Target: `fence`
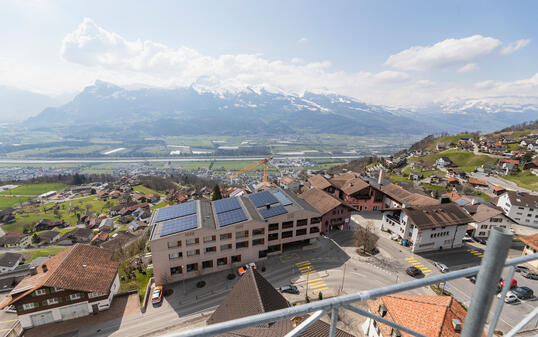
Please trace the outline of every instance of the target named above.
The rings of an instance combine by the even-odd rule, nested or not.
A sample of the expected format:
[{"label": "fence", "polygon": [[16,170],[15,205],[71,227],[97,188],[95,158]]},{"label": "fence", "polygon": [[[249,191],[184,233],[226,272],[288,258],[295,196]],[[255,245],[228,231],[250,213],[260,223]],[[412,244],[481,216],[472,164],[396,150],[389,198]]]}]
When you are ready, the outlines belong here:
[{"label": "fence", "polygon": [[[511,244],[513,235],[510,231],[496,227],[491,233],[481,265],[444,274],[359,292],[251,316],[166,335],[166,337],[210,336],[285,319],[312,314],[284,337],[298,336],[306,329],[327,313],[331,312],[331,323],[329,336],[335,337],[337,319],[340,308],[344,308],[417,337],[427,337],[420,333],[354,306],[353,303],[370,300],[386,295],[397,293],[433,284],[437,284],[459,278],[478,274],[469,309],[467,313],[461,337],[473,337],[482,335],[493,298],[493,293],[501,274],[503,267],[510,266],[507,279],[511,281],[516,265],[533,260],[538,259],[538,254],[524,256],[507,260],[508,251]],[[538,314],[538,307],[519,322],[506,336],[512,337]],[[503,307],[504,301],[500,300],[495,310],[493,318],[487,332],[487,337],[492,337]],[[510,282],[505,282],[500,298],[504,298],[510,286]]]}]

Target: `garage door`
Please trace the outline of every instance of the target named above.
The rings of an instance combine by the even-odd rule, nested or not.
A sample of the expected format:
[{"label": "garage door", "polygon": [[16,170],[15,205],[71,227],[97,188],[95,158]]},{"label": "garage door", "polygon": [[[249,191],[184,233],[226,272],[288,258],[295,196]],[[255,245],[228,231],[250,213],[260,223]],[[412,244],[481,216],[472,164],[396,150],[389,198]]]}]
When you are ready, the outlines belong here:
[{"label": "garage door", "polygon": [[33,326],[37,326],[50,323],[53,322],[53,316],[51,311],[33,315],[30,316],[32,323]]},{"label": "garage door", "polygon": [[88,307],[87,303],[82,303],[80,304],[71,306],[63,308],[60,308],[61,315],[63,320],[71,319],[88,315],[89,313]]}]

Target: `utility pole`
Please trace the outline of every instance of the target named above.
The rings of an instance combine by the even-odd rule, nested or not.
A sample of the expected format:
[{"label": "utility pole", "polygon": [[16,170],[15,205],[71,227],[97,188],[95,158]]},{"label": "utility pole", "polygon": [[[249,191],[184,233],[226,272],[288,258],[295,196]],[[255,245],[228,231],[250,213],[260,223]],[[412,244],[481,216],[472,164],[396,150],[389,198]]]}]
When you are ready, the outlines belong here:
[{"label": "utility pole", "polygon": [[311,269],[311,266],[308,266],[307,277],[306,292],[306,296],[308,296],[308,291],[309,281],[309,277]]},{"label": "utility pole", "polygon": [[342,292],[344,288],[345,275],[346,269],[346,264],[344,264],[343,274],[342,279],[340,290],[340,292]]}]

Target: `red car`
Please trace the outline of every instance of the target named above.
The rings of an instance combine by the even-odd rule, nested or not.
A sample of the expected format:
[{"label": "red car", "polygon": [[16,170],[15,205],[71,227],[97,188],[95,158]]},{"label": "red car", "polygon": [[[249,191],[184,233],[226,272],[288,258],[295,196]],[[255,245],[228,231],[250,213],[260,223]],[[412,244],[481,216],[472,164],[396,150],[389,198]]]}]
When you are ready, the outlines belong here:
[{"label": "red car", "polygon": [[[517,281],[516,279],[512,279],[510,286],[510,289],[516,288],[518,286]],[[504,287],[505,282],[504,281],[501,277],[500,283],[499,281],[499,285],[501,288]]]}]

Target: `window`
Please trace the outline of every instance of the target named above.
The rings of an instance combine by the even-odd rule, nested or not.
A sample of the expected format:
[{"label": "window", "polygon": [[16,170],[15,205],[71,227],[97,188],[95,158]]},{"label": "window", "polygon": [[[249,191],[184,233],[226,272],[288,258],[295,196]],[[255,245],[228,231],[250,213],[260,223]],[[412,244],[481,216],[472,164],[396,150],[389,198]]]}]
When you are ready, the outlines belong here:
[{"label": "window", "polygon": [[227,263],[227,258],[225,257],[223,258],[221,258],[217,259],[217,266],[226,265]]},{"label": "window", "polygon": [[200,250],[198,249],[194,249],[196,250],[191,250],[187,251],[187,256],[193,256],[198,255],[200,254]]},{"label": "window", "polygon": [[235,233],[235,235],[236,239],[240,239],[243,238],[248,237],[248,230],[246,231],[240,231]]},{"label": "window", "polygon": [[264,238],[259,238],[261,239],[256,239],[252,241],[252,245],[254,246],[259,245],[263,245],[264,243]]},{"label": "window", "polygon": [[36,303],[26,303],[22,305],[23,310],[28,310],[38,307],[38,304]]},{"label": "window", "polygon": [[212,236],[206,236],[203,238],[203,242],[205,243],[207,242],[211,242],[216,241],[216,236],[214,235],[210,235]]},{"label": "window", "polygon": [[198,269],[198,265],[197,263],[193,263],[191,264],[187,264],[186,268],[187,272],[191,272],[199,270]]},{"label": "window", "polygon": [[318,233],[320,231],[318,227],[311,227],[310,229],[310,233]]},{"label": "window", "polygon": [[479,232],[478,235],[480,236],[484,236],[487,234],[484,232]]},{"label": "window", "polygon": [[67,297],[67,300],[73,301],[74,300],[80,299],[82,298],[82,294],[80,293],[74,293],[76,294],[72,294]]},{"label": "window", "polygon": [[267,250],[260,250],[259,253],[259,258],[265,258],[267,255]]},{"label": "window", "polygon": [[221,234],[220,236],[220,240],[228,240],[232,238],[232,233],[224,233],[226,234]]},{"label": "window", "polygon": [[194,238],[192,239],[188,239],[186,240],[186,244],[187,246],[192,245],[198,244],[199,242],[199,238]]},{"label": "window", "polygon": [[304,229],[300,229],[296,230],[296,234],[294,235],[298,236],[305,235],[307,234],[307,230],[305,227]]},{"label": "window", "polygon": [[293,231],[285,231],[287,232],[282,232],[282,238],[288,238],[293,236]]},{"label": "window", "polygon": [[263,235],[265,232],[264,228],[259,228],[257,229],[253,229],[252,231],[252,235],[254,236],[259,235]]},{"label": "window", "polygon": [[207,261],[203,261],[202,264],[202,268],[204,269],[209,268],[213,268],[213,260],[209,260]]},{"label": "window", "polygon": [[99,297],[107,295],[105,293],[97,292],[91,292],[93,293],[88,293],[88,297],[89,299]]},{"label": "window", "polygon": [[280,251],[281,249],[281,245],[279,244],[276,245],[268,246],[268,251],[269,253],[274,252]]},{"label": "window", "polygon": [[170,270],[171,275],[181,274],[182,272],[182,268],[181,266],[177,266],[175,267],[171,267]]},{"label": "window", "polygon": [[242,241],[244,242],[237,242],[236,245],[236,249],[244,248],[248,248],[249,245],[247,244],[250,242],[246,241]]},{"label": "window", "polygon": [[205,253],[209,253],[216,252],[216,246],[211,246],[213,247],[206,247],[205,249]]},{"label": "window", "polygon": [[169,250],[170,248],[179,247],[177,246],[181,247],[181,241],[179,240],[177,241],[171,241],[167,243]]},{"label": "window", "polygon": [[297,220],[297,224],[298,228],[300,226],[306,226],[308,223],[308,219],[301,219]]},{"label": "window", "polygon": [[268,235],[268,239],[269,241],[278,240],[278,233],[272,233]]},{"label": "window", "polygon": [[60,292],[64,290],[65,289],[59,288],[53,287],[55,288],[51,288],[55,291],[53,292]]},{"label": "window", "polygon": [[481,229],[487,229],[488,227],[488,225],[481,225]]},{"label": "window", "polygon": [[231,262],[233,263],[237,262],[241,262],[241,255],[236,255],[231,257]]},{"label": "window", "polygon": [[279,224],[277,223],[276,223],[269,224],[269,228],[268,226],[269,231],[274,231],[279,229]]},{"label": "window", "polygon": [[222,251],[230,249],[232,249],[232,244],[225,244],[220,246],[220,250]]},{"label": "window", "polygon": [[321,223],[321,217],[315,217],[310,219],[310,223],[313,224]]},{"label": "window", "polygon": [[282,229],[292,228],[293,226],[293,221],[286,221],[288,222],[283,222],[282,225]]},{"label": "window", "polygon": [[181,257],[182,257],[182,252],[177,252],[169,254],[169,260],[177,259]]},{"label": "window", "polygon": [[37,296],[43,295],[47,294],[47,293],[46,289],[37,289],[36,291],[35,289],[34,295]]}]

